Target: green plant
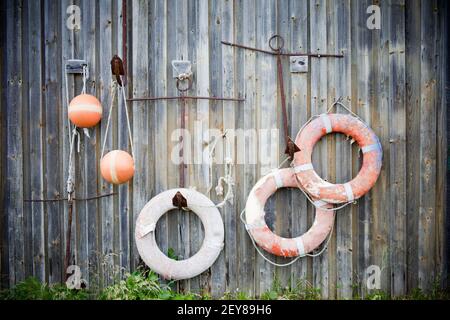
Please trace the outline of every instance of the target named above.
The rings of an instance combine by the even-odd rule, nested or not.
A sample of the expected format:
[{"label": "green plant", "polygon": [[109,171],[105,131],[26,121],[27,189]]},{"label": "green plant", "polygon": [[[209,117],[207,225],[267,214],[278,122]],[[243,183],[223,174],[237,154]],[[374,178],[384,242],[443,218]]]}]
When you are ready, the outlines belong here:
[{"label": "green plant", "polygon": [[3,291],[0,295],[0,299],[7,300],[84,300],[88,298],[89,294],[87,290],[82,289],[82,290],[70,289],[65,286],[66,285],[58,284],[50,286],[44,283],[40,283],[38,279],[31,277],[19,283],[11,289]]},{"label": "green plant", "polygon": [[120,281],[116,284],[105,288],[100,294],[99,298],[105,300],[143,300],[163,298],[167,297],[167,292],[171,289],[161,287],[158,277],[154,272],[145,272],[143,273],[138,271],[130,274],[127,274],[125,279]]}]

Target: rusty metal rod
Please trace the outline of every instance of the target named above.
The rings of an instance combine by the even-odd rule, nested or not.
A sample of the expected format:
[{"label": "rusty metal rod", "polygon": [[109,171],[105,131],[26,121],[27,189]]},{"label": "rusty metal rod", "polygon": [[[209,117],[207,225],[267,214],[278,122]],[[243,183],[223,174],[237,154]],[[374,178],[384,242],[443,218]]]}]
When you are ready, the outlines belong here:
[{"label": "rusty metal rod", "polygon": [[[105,197],[113,196],[117,194],[118,193],[111,193],[107,194],[99,195],[95,196],[86,198],[73,198],[73,201],[87,201],[94,200]],[[53,199],[28,199],[22,200],[25,202],[49,202],[66,201],[69,199],[67,198],[57,198]]]},{"label": "rusty metal rod", "polygon": [[251,47],[240,44],[233,43],[225,41],[221,41],[222,44],[240,48],[254,51],[273,55],[290,56],[305,56],[321,58],[322,57],[330,57],[341,58],[345,56],[342,54],[330,54],[308,53],[303,53],[297,52],[293,53],[289,53],[274,51],[270,51]]},{"label": "rusty metal rod", "polygon": [[236,98],[216,97],[196,96],[183,96],[183,98],[180,96],[168,96],[166,97],[144,97],[132,98],[128,98],[127,101],[146,101],[167,100],[188,99],[201,100],[205,100],[224,101],[231,101],[242,102],[246,100],[242,98]]},{"label": "rusty metal rod", "polygon": [[65,266],[64,272],[65,276],[65,277],[66,282],[70,274],[66,274],[70,263],[71,243],[71,230],[72,226],[73,208],[73,202],[71,199],[68,203],[68,220],[67,224],[66,245]]},{"label": "rusty metal rod", "polygon": [[179,154],[181,159],[179,167],[180,183],[180,187],[183,188],[185,187],[185,172],[184,151],[184,131],[186,124],[185,126],[186,108],[186,100],[183,92],[180,93],[181,97],[180,123],[181,129],[181,134],[180,138],[181,146],[180,154]]}]

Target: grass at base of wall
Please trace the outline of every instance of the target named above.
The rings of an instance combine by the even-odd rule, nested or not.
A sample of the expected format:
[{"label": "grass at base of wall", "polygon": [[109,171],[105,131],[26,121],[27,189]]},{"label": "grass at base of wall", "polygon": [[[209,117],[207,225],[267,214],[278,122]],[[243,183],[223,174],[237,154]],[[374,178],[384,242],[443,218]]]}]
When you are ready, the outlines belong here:
[{"label": "grass at base of wall", "polygon": [[[44,284],[33,278],[29,278],[10,289],[4,290],[0,292],[0,300],[86,300],[90,299],[97,300],[148,300],[152,299],[167,300],[208,300],[212,298],[207,294],[185,293],[179,293],[174,290],[174,281],[167,284],[161,284],[157,275],[150,271],[138,271],[127,275],[124,279],[119,281],[115,284],[101,290],[93,291],[86,289],[70,289],[61,284],[53,285]],[[275,280],[270,290],[262,294],[258,299],[265,300],[321,300],[321,295],[320,290],[312,286],[306,281],[299,281],[294,287],[283,287]],[[439,289],[436,285],[430,292],[426,294],[419,289],[414,290],[411,294],[401,297],[392,298],[380,289],[372,292],[363,298],[359,297],[354,297],[354,299],[361,300],[406,300],[450,300],[450,292]],[[228,300],[247,300],[254,299],[243,292],[235,291],[237,292],[226,292],[221,299]]]}]

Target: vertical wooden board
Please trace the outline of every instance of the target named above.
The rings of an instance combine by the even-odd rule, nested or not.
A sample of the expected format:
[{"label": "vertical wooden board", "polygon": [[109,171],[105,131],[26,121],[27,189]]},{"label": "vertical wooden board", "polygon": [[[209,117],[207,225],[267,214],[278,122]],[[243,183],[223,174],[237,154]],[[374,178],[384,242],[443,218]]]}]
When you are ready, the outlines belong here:
[{"label": "vertical wooden board", "polygon": [[[356,2],[351,2],[352,10],[352,26],[352,73],[352,103],[352,111],[356,113],[366,122],[370,124],[370,109],[373,104],[371,88],[374,76],[371,64],[372,42],[373,34],[378,31],[368,29],[366,23],[366,10],[369,5],[369,1],[358,1]],[[354,236],[353,245],[353,252],[357,253],[354,260],[353,266],[355,267],[356,281],[360,286],[355,294],[360,295],[365,293],[367,288],[365,287],[366,275],[366,268],[371,265],[370,257],[371,253],[370,242],[370,219],[372,211],[370,206],[372,191],[360,199],[354,209],[354,215],[352,215]],[[359,171],[360,165],[360,159],[357,153],[353,151],[352,156],[352,171],[353,177]],[[378,130],[372,127],[377,134]]]},{"label": "vertical wooden board", "polygon": [[[195,67],[196,73],[195,77],[196,81],[196,86],[195,91],[198,96],[210,96],[210,81],[209,77],[210,71],[209,58],[210,50],[209,27],[209,12],[210,4],[215,5],[204,0],[198,0],[196,4],[196,21],[198,28],[197,40],[190,45],[194,46],[196,63]],[[191,182],[191,185],[196,187],[197,191],[206,194],[209,183],[209,167],[208,158],[202,153],[203,147],[203,141],[208,141],[209,137],[207,131],[209,128],[209,111],[210,103],[206,100],[198,100],[197,105],[196,114],[194,118],[193,146],[194,150],[193,156],[196,163],[194,170],[194,176],[195,180]],[[197,235],[192,237],[192,242],[197,246],[201,244],[204,237],[203,226],[202,228],[201,223],[198,219],[194,224],[195,225],[193,233]],[[200,276],[200,286],[205,287],[206,285],[211,286],[211,294],[214,295],[214,285],[211,281],[212,270],[207,271]]]},{"label": "vertical wooden board", "polygon": [[[102,251],[102,219],[97,200],[77,203],[77,215],[80,211],[79,241],[82,248],[80,254],[80,259],[82,274],[89,278],[89,286],[103,285],[104,273],[105,269],[103,263],[105,258]],[[86,82],[86,93],[91,94],[99,98],[97,87],[98,77],[99,39],[97,35],[98,27],[96,18],[99,12],[99,8],[97,3],[87,0],[83,0],[80,4],[82,18],[81,22],[80,47],[80,55],[87,61],[89,69],[89,76]],[[90,139],[83,133],[81,133],[81,152],[77,155],[79,163],[79,167],[77,183],[77,194],[83,197],[90,197],[96,195],[98,191],[98,178],[99,162],[97,158],[97,149],[100,143],[97,143],[97,136],[99,136],[100,130],[99,126],[89,129]]]},{"label": "vertical wooden board", "polygon": [[[310,108],[308,84],[308,73],[290,73],[291,95],[291,114],[290,116],[291,126],[290,133],[293,140],[302,126],[308,119]],[[289,4],[290,26],[289,33],[291,44],[290,49],[295,52],[307,52],[309,47],[308,44],[308,3],[304,1],[291,0]],[[291,207],[292,238],[298,236],[304,233],[308,230],[308,217],[307,213],[308,207],[308,201],[301,191],[297,190],[292,190]],[[294,286],[307,280],[307,274],[308,260],[305,258],[297,261],[291,268],[291,285]]]},{"label": "vertical wooden board", "polygon": [[[195,127],[198,125],[197,120],[197,101],[188,101],[186,109],[187,119],[186,127],[190,135],[190,141],[185,140],[184,147],[184,154],[189,151],[191,158],[190,164],[185,168],[186,180],[186,185],[193,186],[197,186],[198,156],[194,153],[196,149],[195,134],[196,134]],[[187,6],[188,18],[188,57],[192,64],[193,78],[192,88],[190,92],[197,93],[198,83],[198,76],[197,72],[198,68],[198,50],[196,45],[199,41],[199,29],[198,8],[199,4],[198,0],[189,0]],[[201,227],[198,222],[198,219],[189,219],[189,233],[190,245],[189,254],[191,255],[199,250],[203,236]],[[201,283],[202,276],[198,276],[189,280],[189,286],[192,291],[197,292],[204,290],[210,292],[209,284]]]},{"label": "vertical wooden board", "polygon": [[[292,230],[291,220],[292,208],[292,190],[283,188],[277,191],[274,196],[275,204],[275,222],[274,229],[275,233],[283,237],[293,237]],[[288,51],[292,51],[291,39],[289,31],[290,29],[290,7],[288,2],[278,2],[276,8],[277,11],[276,16],[277,18],[276,33],[284,38],[284,45],[283,50]],[[279,83],[278,75],[272,79],[277,82],[277,100],[275,105],[277,116],[277,127],[279,131],[278,140],[279,147],[278,162],[280,164],[285,160],[287,156],[284,152],[286,141],[284,135],[284,131],[283,116],[281,104],[281,91]],[[292,131],[291,118],[292,107],[291,100],[291,77],[289,67],[289,57],[282,57],[281,61],[283,76],[284,92],[286,104],[288,131],[290,135]],[[276,273],[276,278],[279,284],[283,287],[289,286],[291,278],[290,267],[281,267],[275,269]],[[290,260],[278,256],[277,261],[282,264]]]},{"label": "vertical wooden board", "polygon": [[[131,269],[134,270],[138,266],[139,260],[139,255],[134,240],[135,221],[140,211],[149,199],[152,194],[150,187],[150,176],[149,172],[152,164],[148,162],[148,156],[151,151],[149,147],[149,107],[147,102],[133,102],[133,137],[135,152],[135,174],[133,178],[133,219],[130,219],[132,244],[131,259]],[[150,41],[149,26],[149,15],[150,11],[149,4],[145,1],[136,1],[132,3],[132,63],[133,97],[149,96],[149,62],[147,58],[149,54],[149,45]]]},{"label": "vertical wooden board", "polygon": [[421,112],[420,103],[420,89],[421,47],[420,0],[409,1],[405,8],[405,36],[406,46],[405,50],[406,56],[405,63],[407,67],[405,71],[406,83],[406,95],[405,100],[407,119],[406,153],[407,173],[407,178],[406,182],[407,188],[407,200],[406,204],[407,216],[407,223],[406,228],[407,236],[407,289],[409,293],[418,286],[418,237],[419,197],[420,161],[419,157],[420,143],[420,116]]},{"label": "vertical wooden board", "polygon": [[[232,47],[223,45],[219,42],[223,39],[231,39],[235,42],[235,28],[234,24],[235,14],[233,1],[229,0],[221,2],[222,8],[221,17],[221,36],[216,40],[222,51],[221,75],[222,77],[222,96],[227,97],[236,97],[235,85],[236,75],[235,52]],[[237,232],[238,215],[239,211],[236,205],[236,199],[232,198],[222,209],[226,233],[224,250],[225,254],[227,291],[234,291],[238,288],[237,283],[238,272],[237,265],[236,253],[238,249]],[[239,103],[228,101],[223,101],[223,133],[227,130],[231,133],[228,137],[223,140],[224,149],[222,158],[225,168],[224,174],[230,174],[234,182],[236,178],[236,147],[234,134],[236,126],[236,110],[240,107]],[[224,186],[224,194],[217,200],[221,202],[227,191]],[[229,162],[234,165],[231,167],[227,167]],[[216,127],[214,129],[221,129]]]},{"label": "vertical wooden board", "polygon": [[[43,120],[42,77],[42,63],[32,65],[37,61],[41,62],[43,58],[42,48],[41,17],[41,3],[32,1],[27,4],[27,17],[29,22],[28,29],[28,44],[30,53],[28,58],[30,62],[27,71],[29,75],[28,100],[33,102],[33,108],[28,104],[29,128],[29,135],[28,139],[30,146],[29,152],[30,190],[29,197],[32,199],[41,199],[44,197],[43,164],[43,144],[44,140]],[[41,281],[45,282],[45,244],[44,203],[40,202],[30,203],[32,231],[31,229],[31,251],[33,276]],[[30,29],[30,25],[36,26]]]},{"label": "vertical wooden board", "polygon": [[420,99],[421,103],[420,126],[420,179],[419,183],[420,187],[419,200],[419,244],[418,251],[419,257],[418,284],[420,288],[426,291],[430,290],[437,275],[434,267],[436,262],[435,251],[436,245],[435,241],[436,223],[436,159],[435,155],[436,151],[436,118],[437,114],[436,109],[436,75],[434,71],[436,60],[436,39],[437,33],[436,24],[437,22],[436,1],[421,2],[421,71],[420,90],[421,94]]},{"label": "vertical wooden board", "polygon": [[[238,93],[245,97],[245,101],[240,104],[238,111],[240,120],[239,129],[242,128],[244,133],[242,151],[240,148],[237,156],[243,154],[242,163],[238,168],[242,170],[242,174],[238,175],[239,181],[237,181],[236,187],[241,186],[236,190],[236,194],[243,194],[243,199],[240,207],[236,214],[240,214],[245,207],[245,202],[250,191],[256,182],[257,170],[257,120],[256,97],[257,93],[256,82],[256,52],[248,50],[239,50],[239,57],[236,63],[240,65],[242,70],[239,74],[239,80],[241,91]],[[257,269],[255,267],[256,257],[256,253],[254,248],[243,223],[240,223],[238,234],[240,248],[237,253],[239,278],[238,276],[238,286],[239,290],[252,296],[257,294],[255,281]],[[236,20],[241,28],[237,28],[236,35],[236,41],[254,47],[256,46],[256,18],[255,14],[256,0],[251,1],[240,1],[236,3]],[[223,39],[226,41],[230,39]]]},{"label": "vertical wooden board", "polygon": [[[60,178],[64,196],[67,196],[67,186],[70,146],[70,137],[73,126],[68,117],[68,105],[70,101],[75,95],[75,77],[72,75],[66,75],[65,67],[67,60],[74,58],[75,44],[75,33],[78,33],[79,29],[72,29],[67,26],[67,20],[69,16],[67,12],[68,7],[73,3],[66,0],[61,2],[60,14],[62,18],[60,22],[61,30],[61,58],[60,56],[61,70],[60,80],[61,86],[61,95],[62,107],[60,115],[61,128],[62,152],[61,158],[62,160],[62,174]],[[71,234],[71,251],[70,264],[77,264],[76,258],[77,256],[76,225],[75,212],[73,216]],[[68,225],[68,205],[62,205],[63,210],[62,229],[62,248],[66,248],[66,237]],[[72,160],[76,157],[76,152],[73,152]],[[74,168],[74,173],[77,168]],[[75,203],[74,208],[77,208]],[[62,271],[64,275],[65,270]],[[76,178],[74,174],[74,180]],[[65,259],[65,250],[64,257]]]},{"label": "vertical wooden board", "polygon": [[[124,272],[129,272],[132,248],[132,239],[134,235],[130,233],[130,229],[133,222],[131,213],[132,197],[132,181],[118,186],[117,190],[119,223],[120,253],[120,265]],[[127,62],[125,68],[126,88],[125,86],[126,98],[130,93],[130,86],[131,80],[129,76],[130,68],[129,50],[125,53],[123,48],[127,49],[130,45],[128,34],[130,34],[131,29],[130,19],[132,15],[131,2],[126,0],[118,0],[117,5],[118,17],[116,18],[117,24],[116,30],[117,30],[117,51],[122,59]],[[133,121],[132,114],[134,103],[130,102],[126,103],[120,97],[120,93],[118,93],[117,100],[118,100],[117,107],[117,144],[119,149],[131,152],[125,109],[127,106],[130,117],[130,121]],[[125,31],[126,35],[127,43],[123,43],[124,38],[123,29],[124,22],[126,29]],[[123,12],[124,5],[127,6]]]},{"label": "vertical wooden board", "polygon": [[[58,3],[50,1],[45,1],[45,62],[45,111],[46,157],[45,162],[46,198],[55,198],[63,196],[60,175],[62,175],[60,153],[60,142],[59,138],[61,133],[59,120],[61,109],[61,89],[59,83],[60,65],[54,61],[59,61],[60,55],[58,44],[60,33],[59,14],[60,12]],[[62,282],[63,259],[62,248],[63,237],[62,230],[62,215],[64,203],[60,202],[51,202],[46,204],[48,233],[48,252],[49,282],[53,283]]]},{"label": "vertical wooden board", "polygon": [[7,132],[6,139],[6,167],[5,204],[8,214],[8,226],[7,231],[8,235],[9,257],[9,282],[10,286],[24,279],[25,274],[24,263],[24,242],[23,235],[24,229],[23,184],[23,150],[22,123],[23,119],[22,108],[22,81],[23,77],[22,62],[22,33],[21,31],[23,22],[22,15],[22,3],[11,1],[7,3],[6,13],[7,17],[6,26],[6,42],[11,44],[6,48],[6,59],[11,62],[7,64],[6,71],[6,128]]},{"label": "vertical wooden board", "polygon": [[[450,219],[446,218],[446,204],[448,200],[447,195],[448,190],[446,177],[448,150],[447,137],[448,133],[447,128],[448,88],[447,80],[448,64],[448,54],[446,50],[448,46],[448,36],[443,38],[437,37],[437,43],[439,52],[437,64],[438,76],[438,89],[437,104],[438,108],[437,119],[437,148],[436,152],[437,156],[437,170],[436,174],[437,178],[436,191],[437,189],[436,204],[436,210],[437,216],[436,220],[437,238],[437,246],[436,255],[437,253],[436,273],[440,275],[439,286],[446,288],[448,281],[448,277],[447,273],[448,267],[448,243],[446,236],[448,237],[448,224]],[[445,1],[438,1],[439,26],[438,33],[442,35],[448,34],[449,30],[448,25],[448,3]]]},{"label": "vertical wooden board", "polygon": [[[223,48],[221,44],[222,32],[227,33],[223,24],[227,24],[224,15],[225,6],[223,2],[219,1],[212,4],[209,7],[207,20],[210,21],[208,28],[209,38],[209,93],[206,95],[218,96],[222,96],[223,86],[226,85],[226,79],[225,68],[229,73],[233,65],[225,65],[222,55]],[[209,126],[203,130],[208,130],[208,141],[210,142],[219,139],[211,159],[204,158],[212,168],[208,176],[207,189],[208,195],[215,204],[222,200],[215,192],[215,188],[220,178],[224,173],[223,157],[224,153],[224,145],[220,134],[225,128],[224,120],[225,121],[223,108],[224,104],[220,101],[211,101],[209,104],[210,108],[209,115]],[[231,275],[227,267],[228,262],[227,258],[228,250],[227,245],[229,240],[228,237],[233,227],[232,225],[228,225],[226,218],[230,206],[226,205],[220,210],[225,227],[225,246],[218,258],[211,268],[211,292],[214,297],[221,297],[227,288],[227,281]],[[210,153],[212,143],[207,144],[205,142],[204,147],[205,152]],[[202,17],[199,19],[206,19]]]},{"label": "vertical wooden board", "polygon": [[[98,276],[90,278],[98,268],[98,261],[90,260],[89,255],[88,223],[88,216],[86,212],[86,204],[82,202],[75,202],[73,210],[73,221],[75,230],[74,238],[76,242],[74,254],[76,254],[75,259],[76,263],[80,268],[81,273],[90,288],[95,287],[98,283]],[[73,157],[74,165],[75,187],[75,196],[82,197],[86,197],[86,191],[83,182],[85,178],[84,172],[85,168],[83,159],[85,159],[84,155],[85,151],[84,144],[81,143],[81,137],[82,133],[75,138],[74,142],[76,147]],[[73,32],[73,55],[69,58],[85,59],[84,51],[86,44],[85,36],[86,32],[86,16],[84,13],[90,10],[85,8],[85,3],[81,0],[75,4],[79,6],[82,18],[80,29]],[[72,94],[71,99],[82,92],[82,76],[78,75],[69,76],[73,81],[73,88],[69,88],[69,95]],[[92,241],[91,248],[96,245],[96,241]],[[90,68],[93,61],[87,61]],[[78,143],[80,143],[80,152],[78,152]],[[94,222],[97,213],[93,215]]]},{"label": "vertical wooden board", "polygon": [[[115,120],[112,113],[110,122],[108,135],[106,135],[106,129],[110,108],[117,108],[117,99],[122,96],[118,85],[114,98],[111,94],[112,88],[110,59],[114,56],[112,45],[112,25],[113,21],[112,12],[112,3],[109,1],[99,1],[99,25],[98,34],[101,41],[99,41],[99,50],[101,54],[99,61],[98,76],[99,83],[97,85],[99,97],[103,107],[103,119],[100,126],[101,132],[99,142],[100,153],[105,142],[105,154],[115,149],[113,142],[113,137],[115,129]],[[110,285],[114,279],[114,268],[115,260],[113,254],[115,254],[113,246],[114,228],[114,197],[106,197],[101,199],[99,208],[101,217],[101,246],[102,262],[104,267],[103,272],[103,282],[105,286]],[[98,170],[97,175],[99,182],[99,188],[101,193],[110,193],[114,191],[113,185],[103,179]],[[97,161],[101,161],[101,153]]]},{"label": "vertical wooden board", "polygon": [[[327,98],[327,68],[328,62],[326,58],[311,58],[310,64],[311,84],[311,114],[314,115],[326,112],[328,103]],[[314,0],[310,2],[310,46],[311,52],[320,53],[327,51],[326,12],[327,1],[323,0]],[[313,259],[313,266],[314,270],[313,283],[316,288],[321,288],[322,298],[328,298],[328,265],[329,261],[328,258],[329,252],[325,252],[324,254]],[[313,163],[314,167],[320,176],[324,179],[329,179],[328,160],[328,154],[326,141],[322,141],[317,144],[315,148],[317,150],[313,155]]]},{"label": "vertical wooden board", "polygon": [[[350,10],[350,1],[345,0],[329,2],[329,9],[333,14],[328,27],[330,40],[328,49],[330,53],[344,54],[344,58],[330,59],[329,64],[330,83],[329,92],[329,104],[342,97],[342,101],[346,106],[351,107],[351,61],[352,53],[351,49]],[[353,271],[352,264],[352,220],[353,208],[350,206],[336,212],[335,232],[336,242],[336,253],[331,262],[335,263],[336,267],[336,278],[334,283],[330,283],[331,287],[335,286],[336,294],[335,298],[342,299],[352,298]],[[335,181],[338,183],[343,183],[352,179],[352,154],[351,147],[344,135],[337,134],[335,138],[336,142],[335,155],[331,155],[335,160]],[[335,112],[346,112],[337,106]]]},{"label": "vertical wooden board", "polygon": [[[29,70],[29,62],[27,54],[22,54],[22,118],[21,133],[23,138],[22,151],[23,155],[22,166],[23,167],[22,176],[23,181],[22,198],[27,197],[31,194],[30,179],[31,181],[30,170],[30,149],[31,147],[29,142],[30,124],[30,120],[28,112],[29,108],[29,88],[30,78],[28,70]],[[32,269],[33,264],[31,251],[32,249],[32,216],[31,207],[32,203],[27,203],[23,202],[23,232],[22,236],[24,245],[24,259],[23,263],[24,267],[24,278],[31,277],[33,272]],[[25,53],[30,51],[29,42],[29,33],[26,31],[30,29],[28,26],[29,22],[28,17],[28,3],[24,1],[21,8],[23,20],[23,23],[21,32],[22,36],[22,52]]]},{"label": "vertical wooden board", "polygon": [[[258,145],[258,150],[260,165],[258,176],[261,177],[269,173],[272,168],[277,168],[280,150],[278,143],[278,139],[277,102],[277,86],[275,81],[276,69],[276,61],[272,56],[264,54],[258,54],[256,64],[256,87],[259,94],[256,99],[257,113],[257,127],[260,131]],[[261,1],[256,4],[256,27],[258,31],[256,35],[256,46],[264,49],[268,49],[268,41],[272,35],[276,33],[276,3],[269,1]],[[274,267],[259,256],[255,265],[256,271],[256,276],[257,294],[259,295],[269,290],[273,283]],[[266,204],[265,212],[274,212],[274,200],[272,197]],[[266,216],[266,221],[270,227],[274,224],[273,215]]]},{"label": "vertical wooden board", "polygon": [[[154,4],[154,9],[152,13],[154,18],[154,24],[152,30],[154,32],[152,44],[150,51],[154,48],[150,63],[153,71],[150,78],[154,88],[154,96],[165,96],[167,93],[168,79],[167,80],[169,70],[167,56],[167,10],[165,1],[156,1]],[[167,164],[168,159],[167,154],[167,108],[168,106],[166,101],[162,100],[160,101],[155,101],[153,106],[149,110],[151,124],[150,126],[152,134],[154,155],[148,165],[155,167],[154,176],[154,190],[156,195],[166,190],[168,185]],[[157,231],[158,238],[160,239],[161,251],[167,254],[169,248],[176,248],[177,244],[177,237],[174,232],[177,228],[176,217],[172,211],[159,221],[159,227]],[[169,229],[169,222],[173,222],[170,225],[176,227]]]},{"label": "vertical wooden board", "polygon": [[370,101],[377,108],[371,108],[370,113],[370,125],[379,138],[383,148],[383,156],[381,174],[375,185],[365,197],[372,200],[371,207],[371,232],[372,264],[379,266],[382,270],[381,275],[381,289],[385,291],[390,287],[390,271],[389,225],[389,216],[383,213],[381,209],[385,203],[390,203],[390,193],[386,192],[389,188],[390,163],[389,128],[389,106],[390,96],[389,87],[391,81],[389,71],[389,50],[390,28],[390,4],[387,2],[380,4],[381,11],[385,13],[381,17],[381,23],[384,27],[379,30],[368,30],[375,31],[373,40],[374,48],[372,54],[372,65],[374,69],[375,77],[374,90],[369,92],[375,92]]},{"label": "vertical wooden board", "polygon": [[[176,1],[176,33],[168,37],[169,44],[175,39],[175,49],[168,48],[168,53],[175,55],[173,59],[190,60],[188,52],[188,1],[180,2]],[[183,257],[188,257],[192,256],[190,249],[190,218],[194,215],[179,211],[178,216],[178,252]],[[174,126],[168,131],[168,135],[171,135],[174,127],[181,128],[181,101],[174,101],[172,106],[170,106],[168,118]],[[174,164],[170,159],[168,163],[171,173],[168,175],[176,180],[168,182],[173,187],[178,186],[180,181],[179,166]],[[172,79],[172,74],[169,72],[167,76],[173,84],[167,94],[174,95],[178,94],[175,84],[175,79]],[[190,280],[180,282],[180,290],[191,290]],[[189,151],[191,146],[186,143],[191,143],[186,141],[183,147],[184,156],[188,158],[191,153]],[[193,117],[190,111],[188,102],[186,102],[186,115]],[[185,182],[189,182],[189,176],[187,168],[185,166]],[[169,59],[168,64],[171,73],[173,67],[169,64],[171,60]],[[185,126],[189,124],[189,119],[185,120]],[[169,14],[172,11],[168,10]],[[174,227],[172,230],[176,230]]]},{"label": "vertical wooden board", "polygon": [[391,285],[390,290],[391,294],[395,296],[406,294],[406,249],[405,245],[406,235],[406,158],[406,116],[405,93],[405,13],[404,9],[405,5],[403,0],[390,2],[389,64],[390,64],[389,104],[388,109],[389,116],[390,168],[390,188],[390,197],[389,201],[390,213],[389,226],[390,224],[389,238],[391,273]]},{"label": "vertical wooden board", "polygon": [[[160,26],[155,28],[153,37],[158,44],[155,48],[154,60],[152,63],[155,75],[154,82],[156,96],[175,96],[179,93],[176,88],[175,81],[172,77],[172,68],[171,61],[177,59],[177,39],[178,25],[178,21],[181,17],[177,11],[177,1],[167,1],[166,7],[164,13],[159,12],[155,12],[155,25],[158,25],[157,21],[174,21],[174,23],[168,23],[166,27]],[[161,126],[155,120],[155,128],[158,132],[160,126],[165,132],[164,138],[161,131],[156,137],[154,141],[158,144],[162,141],[167,141],[165,153],[166,161],[162,166],[158,162],[158,166],[165,170],[167,189],[174,187],[179,187],[179,167],[172,162],[171,154],[171,150],[174,150],[174,145],[179,141],[171,142],[171,133],[176,129],[179,122],[180,113],[178,111],[179,102],[176,100],[170,101],[165,101],[165,121]],[[180,252],[181,243],[180,239],[182,235],[181,230],[185,227],[179,223],[179,219],[183,219],[185,216],[181,210],[173,210],[163,217],[158,224],[156,232],[158,242],[167,255],[169,247],[179,259],[184,259],[188,257]],[[185,291],[188,281],[181,281],[176,283],[178,291]],[[157,55],[157,51],[164,50],[167,56]],[[156,118],[159,111],[157,110],[154,118]],[[157,194],[164,190],[156,190]],[[165,14],[165,17],[159,17],[161,14]],[[167,10],[167,8],[173,8],[173,10]],[[164,76],[160,76],[164,70]],[[159,104],[159,110],[161,110],[161,104]],[[164,86],[165,92],[161,91]],[[157,180],[155,184],[160,185]],[[156,7],[161,7],[159,3]],[[160,147],[155,145],[156,148]]]}]

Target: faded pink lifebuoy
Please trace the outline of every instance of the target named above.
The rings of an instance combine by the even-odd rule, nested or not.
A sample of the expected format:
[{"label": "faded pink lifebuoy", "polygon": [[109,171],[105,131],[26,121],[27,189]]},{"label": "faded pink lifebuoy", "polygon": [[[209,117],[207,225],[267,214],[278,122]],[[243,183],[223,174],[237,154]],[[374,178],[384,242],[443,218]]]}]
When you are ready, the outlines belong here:
[{"label": "faded pink lifebuoy", "polygon": [[264,207],[267,200],[278,189],[284,187],[297,187],[297,184],[294,171],[289,168],[276,170],[260,179],[251,190],[246,203],[245,212],[246,227],[257,244],[265,250],[275,255],[285,257],[291,257],[304,256],[315,249],[324,241],[331,230],[334,222],[335,212],[319,209],[320,205],[331,209],[332,205],[319,201],[314,204],[317,206],[315,219],[313,224],[309,230],[301,236],[294,238],[284,238],[273,233],[267,225],[264,218],[265,214]]},{"label": "faded pink lifebuoy", "polygon": [[[372,129],[356,117],[346,114],[322,114],[305,126],[297,136],[295,143],[301,150],[294,155],[294,169],[300,184],[305,191],[314,198],[317,198],[329,203],[341,203],[350,202],[359,198],[365,194],[373,187],[377,180],[381,170],[382,162],[382,148],[379,139]],[[324,181],[314,170],[311,159],[313,148],[317,141],[322,137],[331,132],[338,132],[349,136],[357,142],[363,153],[363,163],[359,172],[355,178],[349,182],[342,184],[334,184]]]}]

